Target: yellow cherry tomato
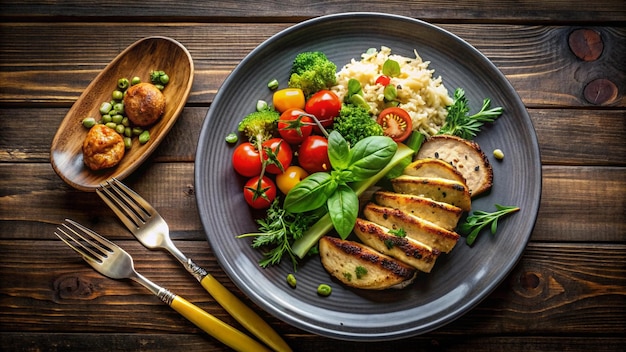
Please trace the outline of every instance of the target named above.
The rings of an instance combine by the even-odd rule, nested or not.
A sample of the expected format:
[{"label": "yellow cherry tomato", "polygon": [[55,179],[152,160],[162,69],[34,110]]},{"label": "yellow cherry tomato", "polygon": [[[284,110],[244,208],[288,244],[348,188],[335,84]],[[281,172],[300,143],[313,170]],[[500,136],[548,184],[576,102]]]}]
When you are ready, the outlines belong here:
[{"label": "yellow cherry tomato", "polygon": [[303,179],[307,177],[308,173],[302,168],[296,165],[292,165],[287,168],[284,173],[276,175],[276,182],[277,186],[282,193],[286,195],[291,189]]},{"label": "yellow cherry tomato", "polygon": [[305,109],[305,98],[302,90],[298,88],[286,88],[276,91],[273,95],[273,104],[275,109],[281,113],[289,109],[294,108]]}]

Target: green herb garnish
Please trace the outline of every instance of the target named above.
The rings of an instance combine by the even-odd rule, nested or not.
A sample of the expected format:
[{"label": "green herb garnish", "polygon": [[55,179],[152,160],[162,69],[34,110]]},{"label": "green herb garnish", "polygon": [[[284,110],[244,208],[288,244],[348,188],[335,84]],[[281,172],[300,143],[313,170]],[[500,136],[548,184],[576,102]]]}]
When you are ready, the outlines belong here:
[{"label": "green herb garnish", "polygon": [[266,213],[266,217],[257,220],[258,227],[259,232],[242,234],[236,238],[254,237],[252,244],[253,248],[267,247],[272,249],[263,253],[264,257],[259,261],[259,265],[264,268],[271,265],[279,264],[284,255],[288,255],[292,261],[295,271],[297,267],[297,259],[294,254],[291,247],[292,242],[302,237],[302,235],[319,217],[309,213],[294,214],[287,211],[281,207],[277,197],[272,203]]},{"label": "green herb garnish", "polygon": [[448,114],[445,123],[437,134],[444,134],[453,135],[470,140],[478,133],[485,122],[492,122],[503,113],[502,107],[490,108],[491,101],[487,98],[483,100],[483,104],[481,110],[477,113],[472,115],[468,115],[469,111],[469,105],[463,89],[457,88],[454,93],[454,100],[452,105],[448,106]]},{"label": "green herb garnish", "polygon": [[466,243],[471,246],[475,241],[478,235],[484,227],[490,225],[490,229],[492,234],[496,233],[498,221],[500,218],[506,215],[520,210],[520,208],[515,206],[503,206],[498,204],[494,204],[497,210],[491,213],[478,210],[473,212],[473,214],[467,217],[464,223],[462,223],[459,227],[460,232],[467,234]]}]

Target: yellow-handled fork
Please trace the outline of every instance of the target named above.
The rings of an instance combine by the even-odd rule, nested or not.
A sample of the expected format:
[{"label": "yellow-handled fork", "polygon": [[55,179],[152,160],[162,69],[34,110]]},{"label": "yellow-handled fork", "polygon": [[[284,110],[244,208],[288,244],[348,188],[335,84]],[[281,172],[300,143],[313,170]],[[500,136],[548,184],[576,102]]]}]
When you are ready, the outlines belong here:
[{"label": "yellow-handled fork", "polygon": [[274,350],[281,352],[290,352],[291,348],[260,316],[240,300],[204,269],[197,265],[177,248],[171,240],[167,223],[150,203],[117,179],[114,178],[102,184],[97,190],[97,193],[106,204],[111,208],[121,221],[136,238],[140,242],[148,249],[164,249],[171,253],[201,284],[224,309],[249,331]]},{"label": "yellow-handled fork", "polygon": [[145,287],[167,304],[197,326],[226,345],[238,351],[269,351],[265,346],[238,330],[222,321],[181,297],[147,279],[135,270],[132,257],[120,247],[84,226],[67,218],[65,223],[58,227],[55,235],[83,257],[83,259],[97,271],[106,276],[115,279],[130,279],[139,283]]}]

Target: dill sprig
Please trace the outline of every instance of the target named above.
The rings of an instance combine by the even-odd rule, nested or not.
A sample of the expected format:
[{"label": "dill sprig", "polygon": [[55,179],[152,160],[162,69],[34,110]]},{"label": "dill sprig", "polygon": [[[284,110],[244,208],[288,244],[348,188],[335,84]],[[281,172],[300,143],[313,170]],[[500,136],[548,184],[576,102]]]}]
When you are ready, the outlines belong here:
[{"label": "dill sprig", "polygon": [[488,122],[492,122],[503,113],[502,107],[490,108],[491,102],[488,98],[484,99],[481,110],[477,114],[469,115],[469,104],[463,89],[457,88],[454,93],[453,104],[448,107],[448,114],[445,123],[437,134],[446,134],[453,135],[470,140],[474,138],[480,130],[484,123]]}]

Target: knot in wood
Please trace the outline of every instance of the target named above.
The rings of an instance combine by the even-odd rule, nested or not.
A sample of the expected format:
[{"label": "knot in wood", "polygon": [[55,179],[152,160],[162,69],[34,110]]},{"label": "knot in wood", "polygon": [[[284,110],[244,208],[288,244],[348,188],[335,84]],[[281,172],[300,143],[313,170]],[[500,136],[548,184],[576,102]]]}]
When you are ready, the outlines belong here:
[{"label": "knot in wood", "polygon": [[543,290],[543,278],[540,273],[532,272],[522,272],[519,277],[520,295],[527,297],[533,297],[541,294]]},{"label": "knot in wood", "polygon": [[568,40],[570,49],[579,59],[586,61],[595,61],[602,55],[604,47],[603,41],[599,33],[590,29],[578,29],[570,33]]},{"label": "knot in wood", "polygon": [[612,103],[617,97],[618,93],[618,88],[616,84],[608,79],[601,78],[592,81],[587,84],[584,89],[584,96],[587,101],[592,104],[597,105],[604,105]]},{"label": "knot in wood", "polygon": [[80,277],[73,275],[67,275],[69,276],[64,276],[57,279],[54,284],[55,291],[60,299],[75,299],[86,300],[93,299],[94,293],[94,287],[92,283]]}]

